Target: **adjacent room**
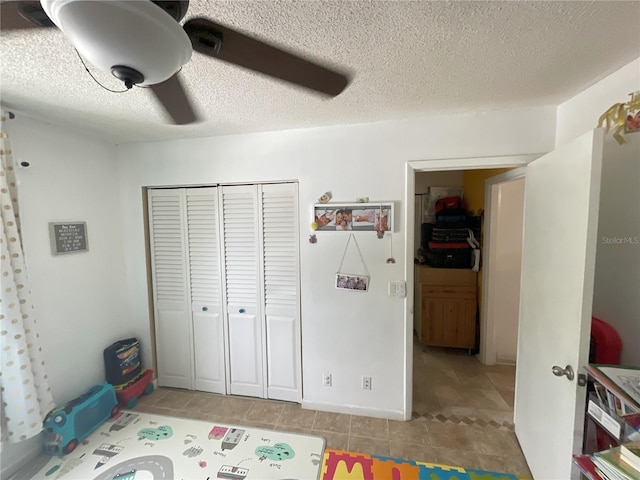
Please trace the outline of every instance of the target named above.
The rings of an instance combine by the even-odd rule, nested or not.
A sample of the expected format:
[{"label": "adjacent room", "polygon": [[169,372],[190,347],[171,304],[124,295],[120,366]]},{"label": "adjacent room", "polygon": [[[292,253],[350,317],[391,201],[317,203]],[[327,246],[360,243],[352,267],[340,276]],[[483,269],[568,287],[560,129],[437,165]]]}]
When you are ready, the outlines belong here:
[{"label": "adjacent room", "polygon": [[[2,478],[162,478],[269,478],[366,479],[471,478],[577,478],[596,453],[637,438],[604,431],[587,413],[594,395],[611,389],[587,365],[618,363],[629,376],[640,366],[640,121],[640,2],[288,1],[20,0],[0,3],[0,64],[2,237],[1,316]],[[613,395],[608,402],[614,423],[624,426],[640,415],[639,398]]]}]

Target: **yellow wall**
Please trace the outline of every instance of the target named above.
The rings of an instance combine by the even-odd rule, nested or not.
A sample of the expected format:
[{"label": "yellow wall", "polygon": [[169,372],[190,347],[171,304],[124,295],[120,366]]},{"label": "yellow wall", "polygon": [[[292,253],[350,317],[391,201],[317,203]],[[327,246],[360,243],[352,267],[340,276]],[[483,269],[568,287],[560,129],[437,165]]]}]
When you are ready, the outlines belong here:
[{"label": "yellow wall", "polygon": [[491,169],[467,170],[463,172],[463,177],[464,197],[466,204],[468,210],[477,214],[479,209],[484,209],[484,203],[485,181],[486,179],[509,171],[512,168],[503,168],[499,169]]},{"label": "yellow wall", "polygon": [[[510,171],[512,168],[502,168],[500,169],[489,169],[469,170],[463,171],[463,178],[464,198],[468,211],[474,215],[478,215],[480,210],[484,210],[485,196],[485,179]],[[482,269],[478,273],[478,304],[481,305],[482,279]],[[484,233],[484,224],[481,231]]]}]

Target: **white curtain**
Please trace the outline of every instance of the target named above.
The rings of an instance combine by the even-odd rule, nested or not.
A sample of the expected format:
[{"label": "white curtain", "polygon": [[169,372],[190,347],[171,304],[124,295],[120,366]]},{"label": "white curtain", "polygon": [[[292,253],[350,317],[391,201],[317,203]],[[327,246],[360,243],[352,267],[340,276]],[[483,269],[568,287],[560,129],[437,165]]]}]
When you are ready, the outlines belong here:
[{"label": "white curtain", "polygon": [[0,234],[0,350],[0,395],[2,402],[2,442],[15,443],[28,439],[41,432],[43,418],[54,406],[46,374],[33,305],[30,300],[31,292],[29,287],[20,234],[16,172],[12,158],[8,135],[5,126],[9,120],[5,112],[0,112],[0,117],[2,128],[0,132],[0,211],[2,223]]}]

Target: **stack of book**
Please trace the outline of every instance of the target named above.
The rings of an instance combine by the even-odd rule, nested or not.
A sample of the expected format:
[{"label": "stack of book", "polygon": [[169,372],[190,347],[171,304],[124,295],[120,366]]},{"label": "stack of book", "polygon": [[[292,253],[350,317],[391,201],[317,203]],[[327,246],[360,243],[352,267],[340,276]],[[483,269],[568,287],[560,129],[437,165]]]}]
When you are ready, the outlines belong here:
[{"label": "stack of book", "polygon": [[640,480],[640,442],[632,442],[634,443],[625,444],[603,451],[594,453],[591,457],[593,463],[599,476],[606,480]]}]

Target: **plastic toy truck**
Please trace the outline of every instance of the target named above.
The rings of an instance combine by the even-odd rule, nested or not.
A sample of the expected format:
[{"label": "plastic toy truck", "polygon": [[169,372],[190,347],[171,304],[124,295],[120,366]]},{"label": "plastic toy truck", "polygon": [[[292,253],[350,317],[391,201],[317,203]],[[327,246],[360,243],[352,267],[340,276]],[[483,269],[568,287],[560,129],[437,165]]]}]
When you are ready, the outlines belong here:
[{"label": "plastic toy truck", "polygon": [[72,452],[74,448],[109,418],[117,414],[119,410],[118,404],[113,386],[107,383],[93,386],[93,387],[82,395],[70,401],[63,406],[54,409],[48,413],[43,422],[45,445],[44,449],[47,454],[62,456]]},{"label": "plastic toy truck", "polygon": [[133,408],[138,402],[138,398],[144,395],[148,395],[152,393],[154,389],[152,381],[153,377],[153,370],[149,369],[144,369],[141,373],[129,382],[115,386],[115,391],[119,404],[127,408]]}]

